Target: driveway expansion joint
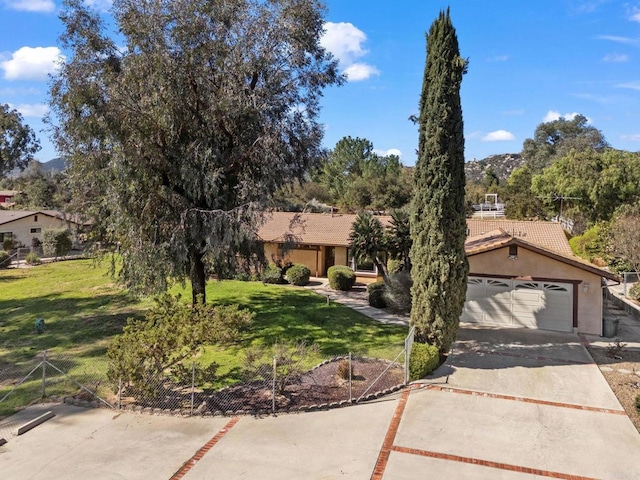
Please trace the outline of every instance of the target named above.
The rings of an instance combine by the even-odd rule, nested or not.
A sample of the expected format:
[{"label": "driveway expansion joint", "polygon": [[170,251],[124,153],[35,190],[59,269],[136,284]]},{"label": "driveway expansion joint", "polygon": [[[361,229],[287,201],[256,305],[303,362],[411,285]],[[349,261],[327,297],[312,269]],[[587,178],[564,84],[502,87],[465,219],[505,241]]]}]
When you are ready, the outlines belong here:
[{"label": "driveway expansion joint", "polygon": [[441,385],[425,384],[412,386],[412,388],[434,390],[449,393],[465,394],[466,395],[522,402],[553,407],[566,408],[601,413],[612,414],[626,416],[625,410],[618,410],[559,402],[507,395],[458,388],[446,387]]}]

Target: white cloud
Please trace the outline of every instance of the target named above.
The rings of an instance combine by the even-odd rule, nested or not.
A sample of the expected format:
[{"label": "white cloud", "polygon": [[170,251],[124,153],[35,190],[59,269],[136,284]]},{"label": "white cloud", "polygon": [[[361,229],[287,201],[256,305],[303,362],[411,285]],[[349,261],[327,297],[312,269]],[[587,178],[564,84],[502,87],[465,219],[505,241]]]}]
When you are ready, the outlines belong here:
[{"label": "white cloud", "polygon": [[633,7],[631,11],[629,13],[629,20],[632,21],[640,23],[640,9],[637,7]]},{"label": "white cloud", "polygon": [[336,23],[328,22],[324,24],[325,32],[320,41],[321,45],[338,59],[341,69],[347,76],[349,80],[354,81],[364,80],[380,73],[378,69],[373,66],[357,61],[369,53],[363,48],[363,44],[367,39],[365,33],[350,23],[344,22]]},{"label": "white cloud", "polygon": [[[574,119],[577,115],[581,115],[577,112],[566,113],[563,115],[557,111],[549,110],[545,116],[542,120],[545,123],[554,121],[562,118],[565,120],[570,121]],[[591,119],[587,116],[587,123],[591,123]]]},{"label": "white cloud", "polygon": [[113,2],[110,0],[85,0],[84,3],[89,6],[97,10],[106,11],[108,11],[111,7]]},{"label": "white cloud", "polygon": [[482,141],[490,142],[499,141],[508,141],[515,140],[515,136],[512,133],[505,130],[498,130],[489,133],[482,137]]},{"label": "white cloud", "polygon": [[64,61],[65,57],[57,47],[23,47],[12,53],[12,59],[0,62],[0,66],[4,71],[4,78],[8,80],[46,80],[48,74],[54,73],[58,68],[58,62]]},{"label": "white cloud", "polygon": [[637,82],[630,82],[616,85],[617,88],[623,88],[635,90],[640,90],[640,82],[636,81]]},{"label": "white cloud", "polygon": [[10,9],[21,11],[36,12],[49,13],[55,11],[55,3],[51,0],[4,0],[4,4]]},{"label": "white cloud", "polygon": [[625,54],[611,53],[612,54],[607,54],[603,59],[604,62],[619,63],[627,62],[629,60],[629,56]]},{"label": "white cloud", "polygon": [[622,135],[619,137],[623,140],[632,141],[640,141],[640,134],[629,134],[627,135]]},{"label": "white cloud", "polygon": [[47,105],[43,104],[25,104],[13,105],[9,104],[11,108],[17,110],[23,117],[42,118],[47,114],[49,110]]},{"label": "white cloud", "polygon": [[386,150],[382,150],[374,149],[374,153],[380,156],[387,156],[394,155],[400,158],[402,158],[402,153],[399,149],[393,148]]},{"label": "white cloud", "polygon": [[600,35],[595,38],[611,41],[618,43],[630,45],[640,45],[640,39],[627,37],[608,35]]},{"label": "white cloud", "polygon": [[343,73],[347,76],[348,80],[354,81],[358,81],[365,80],[369,78],[374,75],[379,75],[380,72],[374,67],[370,65],[362,63],[356,63],[345,69]]},{"label": "white cloud", "polygon": [[490,62],[504,62],[508,61],[510,57],[507,55],[498,55],[491,57],[487,60]]}]

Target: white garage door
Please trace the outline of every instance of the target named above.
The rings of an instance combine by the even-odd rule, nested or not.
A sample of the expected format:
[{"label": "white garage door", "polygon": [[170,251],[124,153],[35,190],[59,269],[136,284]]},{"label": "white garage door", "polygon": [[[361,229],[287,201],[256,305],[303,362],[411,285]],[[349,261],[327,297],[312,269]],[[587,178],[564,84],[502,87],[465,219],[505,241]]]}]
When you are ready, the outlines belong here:
[{"label": "white garage door", "polygon": [[564,283],[500,279],[496,278],[469,277],[466,300],[461,321],[466,322],[521,326],[567,332],[573,332],[573,285]]}]

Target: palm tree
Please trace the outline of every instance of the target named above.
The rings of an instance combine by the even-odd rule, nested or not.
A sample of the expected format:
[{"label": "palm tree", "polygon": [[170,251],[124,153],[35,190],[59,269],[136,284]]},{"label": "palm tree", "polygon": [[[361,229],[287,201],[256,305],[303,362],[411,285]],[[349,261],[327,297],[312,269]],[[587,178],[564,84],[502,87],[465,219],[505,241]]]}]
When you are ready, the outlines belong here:
[{"label": "palm tree", "polygon": [[349,239],[351,252],[356,262],[372,261],[385,282],[386,283],[388,279],[387,268],[381,258],[385,251],[385,240],[384,229],[380,221],[370,213],[363,212],[358,214],[353,224]]}]

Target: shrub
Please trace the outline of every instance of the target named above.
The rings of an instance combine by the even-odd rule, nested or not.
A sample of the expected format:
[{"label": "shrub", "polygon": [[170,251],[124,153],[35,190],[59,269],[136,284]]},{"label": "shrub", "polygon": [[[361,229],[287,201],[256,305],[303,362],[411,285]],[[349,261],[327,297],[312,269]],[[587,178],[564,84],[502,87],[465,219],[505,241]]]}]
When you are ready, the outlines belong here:
[{"label": "shrub", "polygon": [[46,256],[53,256],[58,257],[66,255],[72,247],[71,233],[65,229],[48,229],[43,231],[43,239],[42,243],[43,253]]},{"label": "shrub", "polygon": [[344,380],[348,380],[348,379],[353,377],[354,372],[353,370],[353,366],[348,359],[342,359],[338,364],[337,368],[336,373],[338,377]]},{"label": "shrub", "polygon": [[635,406],[636,410],[640,413],[640,395],[639,393],[636,397],[635,402]]},{"label": "shrub", "polygon": [[2,250],[0,250],[0,269],[3,268],[8,268],[10,263],[9,260],[10,256],[9,255],[6,251]]},{"label": "shrub", "polygon": [[387,306],[397,313],[410,313],[412,304],[412,298],[411,294],[412,280],[411,273],[405,269],[401,271],[389,276],[384,296],[385,301]]},{"label": "shrub", "polygon": [[628,296],[632,299],[638,301],[640,301],[640,282],[639,282],[637,283],[636,283],[630,288],[628,292]]},{"label": "shrub", "polygon": [[39,256],[34,252],[32,252],[26,255],[25,259],[26,263],[30,265],[36,265],[41,263],[41,260]]},{"label": "shrub", "polygon": [[286,283],[283,277],[281,268],[274,264],[270,264],[262,271],[261,278],[262,282],[270,284],[281,284]]},{"label": "shrub", "polygon": [[303,286],[308,284],[311,274],[310,269],[305,265],[300,264],[296,264],[291,267],[287,270],[287,280],[292,284],[298,286]]},{"label": "shrub", "polygon": [[252,275],[248,272],[239,272],[234,275],[233,279],[239,281],[247,282],[252,280]]},{"label": "shrub", "polygon": [[431,372],[438,366],[439,360],[439,351],[436,346],[423,343],[414,343],[412,348],[409,365],[409,374],[410,382],[422,378]]},{"label": "shrub", "polygon": [[4,238],[2,246],[4,251],[12,250],[16,248],[16,243],[14,239],[12,238]]},{"label": "shrub", "polygon": [[367,289],[369,296],[369,305],[375,308],[384,308],[387,306],[385,298],[386,285],[385,285],[384,281],[378,281],[368,285]]},{"label": "shrub", "polygon": [[355,273],[350,267],[337,265],[329,268],[327,272],[330,287],[336,290],[348,291],[354,286],[356,279]]},{"label": "shrub", "polygon": [[206,346],[214,344],[227,345],[237,341],[241,332],[249,327],[255,317],[254,313],[241,309],[237,305],[219,306],[197,302],[193,306],[182,302],[179,296],[164,294],[156,299],[155,303],[147,312],[144,319],[129,318],[121,333],[111,339],[107,352],[109,360],[108,378],[115,386],[121,378],[130,387],[142,395],[156,395],[159,385],[148,380],[159,378],[168,371],[179,377],[184,370],[179,364],[186,362],[185,368],[189,368],[191,363]]}]

